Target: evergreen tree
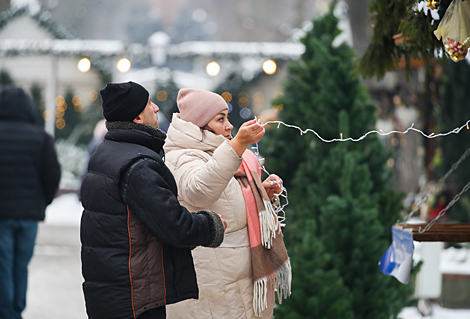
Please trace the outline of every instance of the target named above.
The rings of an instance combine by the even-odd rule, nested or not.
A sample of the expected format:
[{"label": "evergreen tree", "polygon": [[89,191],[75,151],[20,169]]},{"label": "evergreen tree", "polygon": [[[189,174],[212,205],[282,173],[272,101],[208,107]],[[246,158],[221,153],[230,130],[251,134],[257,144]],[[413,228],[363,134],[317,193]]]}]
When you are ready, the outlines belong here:
[{"label": "evergreen tree", "polygon": [[[452,62],[442,66],[442,78],[439,90],[439,94],[440,100],[438,104],[439,107],[435,109],[439,132],[447,132],[461,126],[470,119],[470,92],[468,89],[468,84],[470,80],[470,65],[465,61],[461,61],[457,63]],[[441,165],[436,168],[434,176],[436,180],[443,176],[460,157],[470,146],[470,130],[464,129],[458,134],[452,134],[443,139],[438,140],[440,146],[442,157]],[[447,188],[449,196],[449,202],[470,180],[470,158],[467,158],[449,178],[447,182]],[[453,221],[470,223],[470,194],[464,193],[459,200],[448,212],[448,218]]]},{"label": "evergreen tree", "polygon": [[[408,301],[411,294],[411,287],[400,283],[394,278],[382,274],[378,268],[378,261],[391,243],[391,226],[398,220],[403,196],[389,188],[393,177],[385,162],[391,155],[380,142],[377,135],[370,135],[359,142],[344,142],[328,143],[320,141],[316,135],[309,133],[300,136],[298,131],[281,125],[265,142],[265,148],[260,150],[266,157],[268,170],[280,174],[289,192],[289,204],[286,208],[287,224],[284,233],[293,268],[293,295],[275,312],[285,318],[302,317],[304,308],[326,311],[341,311],[337,318],[378,319],[395,318]],[[283,110],[278,113],[283,122],[304,128],[312,128],[325,140],[336,138],[360,137],[368,131],[375,129],[376,109],[370,100],[366,90],[352,74],[354,51],[344,43],[333,47],[333,41],[340,32],[337,26],[339,20],[333,15],[334,1],[328,14],[314,21],[314,27],[302,40],[306,50],[300,61],[292,64],[289,69],[289,77],[285,85],[284,96],[274,101],[275,105],[283,104]],[[328,285],[329,289],[306,289],[310,287],[323,287]]]},{"label": "evergreen tree", "polygon": [[38,120],[38,125],[44,128],[45,122],[43,115],[43,114],[45,110],[45,102],[43,98],[42,97],[42,93],[41,88],[38,83],[33,83],[31,87],[31,96],[33,103],[37,106],[38,110],[38,114],[37,118]]},{"label": "evergreen tree", "polygon": [[7,71],[2,69],[1,71],[0,69],[0,90],[5,86],[9,85],[13,85],[14,84],[14,80],[12,79],[10,75]]},{"label": "evergreen tree", "polygon": [[[438,17],[436,20],[427,10],[418,10],[418,5],[424,1],[418,0],[370,0],[369,11],[373,18],[373,32],[371,42],[365,53],[358,61],[358,71],[363,77],[368,78],[375,76],[379,79],[383,78],[387,71],[392,71],[396,69],[399,61],[404,60],[408,76],[411,74],[411,59],[421,60],[429,69],[431,60],[444,60],[447,53],[441,58],[437,58],[435,52],[444,49],[442,42],[437,39],[434,33],[452,0],[443,0],[435,1]],[[402,43],[395,42],[394,36],[402,36]]]},{"label": "evergreen tree", "polygon": [[[93,137],[93,133],[96,125],[100,120],[104,119],[103,115],[102,102],[101,95],[98,93],[99,89],[93,90],[95,91],[90,92],[87,98],[89,104],[84,109],[80,114],[80,124],[82,127],[82,133],[78,139],[77,143],[87,145],[91,141]],[[105,85],[103,83],[103,88]]]},{"label": "evergreen tree", "polygon": [[69,88],[66,92],[65,96],[63,100],[57,100],[56,103],[57,107],[56,112],[56,131],[55,135],[56,139],[68,139],[74,130],[77,139],[80,134],[82,130],[80,122],[80,113],[82,112],[83,108],[81,97],[75,96],[73,90]]}]

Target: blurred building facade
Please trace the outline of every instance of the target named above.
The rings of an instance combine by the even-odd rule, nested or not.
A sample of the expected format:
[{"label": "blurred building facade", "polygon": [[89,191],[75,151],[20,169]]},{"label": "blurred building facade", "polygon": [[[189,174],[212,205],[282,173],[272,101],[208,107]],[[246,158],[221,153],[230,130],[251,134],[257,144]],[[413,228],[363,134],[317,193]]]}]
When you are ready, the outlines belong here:
[{"label": "blurred building facade", "polygon": [[[145,85],[154,97],[159,88],[172,81],[177,88],[192,87],[230,93],[230,101],[236,112],[231,113],[239,119],[233,124],[238,124],[245,118],[256,116],[265,110],[273,108],[272,100],[282,93],[289,63],[298,60],[303,52],[303,45],[298,41],[304,32],[314,26],[308,21],[327,10],[329,1],[312,0],[286,1],[218,1],[214,0],[196,1],[178,0],[170,2],[157,0],[138,0],[131,3],[113,0],[62,0],[14,0],[11,8],[1,13],[0,24],[0,70],[7,71],[17,83],[29,90],[33,85],[39,86],[44,95],[45,108],[50,110],[51,120],[45,122],[49,132],[54,132],[55,97],[63,95],[70,86],[81,97],[85,107],[97,98],[97,91],[108,81],[135,81]],[[379,115],[378,129],[385,131],[404,129],[417,119],[412,97],[423,81],[422,71],[418,69],[406,86],[403,71],[391,72],[381,81],[366,81]],[[407,192],[415,189],[422,174],[422,146],[418,135],[409,134],[405,139],[394,137],[384,139],[384,143],[397,151],[389,166],[395,170],[397,187]],[[345,41],[352,45],[353,32],[349,22],[347,0],[338,5],[338,15],[343,33],[338,41]],[[122,73],[116,70],[116,62],[125,57],[131,61],[130,71]],[[78,71],[77,64],[83,58],[89,59],[91,64],[88,72]],[[275,72],[268,74],[263,69],[263,63],[271,59],[275,64]],[[217,73],[209,74],[208,65],[216,62]],[[394,96],[401,97],[400,103],[394,101]],[[26,6],[18,6],[22,1]]]}]

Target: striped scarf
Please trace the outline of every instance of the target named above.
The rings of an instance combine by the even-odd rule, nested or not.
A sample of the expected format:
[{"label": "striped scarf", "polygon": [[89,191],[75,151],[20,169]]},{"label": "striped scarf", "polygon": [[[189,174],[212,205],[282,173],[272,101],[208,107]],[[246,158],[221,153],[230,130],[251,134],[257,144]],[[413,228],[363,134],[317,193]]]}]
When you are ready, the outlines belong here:
[{"label": "striped scarf", "polygon": [[291,270],[290,261],[284,243],[279,221],[260,179],[261,173],[260,167],[256,156],[250,151],[244,151],[242,163],[235,176],[240,183],[245,201],[247,216],[248,230],[250,242],[253,273],[254,288],[253,297],[253,304],[255,315],[261,317],[262,311],[270,307],[274,307],[275,301],[275,291],[277,291],[279,304],[291,294]]}]

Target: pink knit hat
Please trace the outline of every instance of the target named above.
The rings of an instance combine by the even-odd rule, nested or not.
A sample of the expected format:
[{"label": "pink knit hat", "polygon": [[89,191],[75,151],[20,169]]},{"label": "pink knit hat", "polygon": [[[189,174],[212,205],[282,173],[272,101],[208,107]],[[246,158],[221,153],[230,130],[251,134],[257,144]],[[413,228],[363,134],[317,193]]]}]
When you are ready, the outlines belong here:
[{"label": "pink knit hat", "polygon": [[180,112],[180,118],[185,121],[190,122],[202,128],[206,125],[218,114],[222,111],[229,108],[227,102],[219,95],[215,93],[198,89],[181,89],[178,94],[177,101],[177,105]]}]

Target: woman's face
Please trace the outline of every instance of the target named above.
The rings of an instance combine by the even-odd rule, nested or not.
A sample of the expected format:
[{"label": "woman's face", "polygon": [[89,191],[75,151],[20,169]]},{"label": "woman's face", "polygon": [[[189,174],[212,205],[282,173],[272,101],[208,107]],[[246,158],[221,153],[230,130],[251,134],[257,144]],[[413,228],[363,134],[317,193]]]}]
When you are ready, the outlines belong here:
[{"label": "woman's face", "polygon": [[228,117],[228,110],[223,110],[212,119],[204,128],[205,129],[211,131],[217,135],[221,135],[228,139],[231,139],[231,130],[233,129],[233,125],[229,122]]}]

